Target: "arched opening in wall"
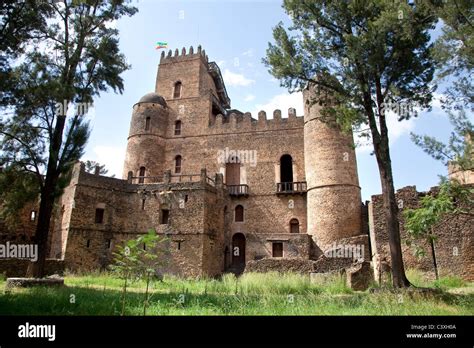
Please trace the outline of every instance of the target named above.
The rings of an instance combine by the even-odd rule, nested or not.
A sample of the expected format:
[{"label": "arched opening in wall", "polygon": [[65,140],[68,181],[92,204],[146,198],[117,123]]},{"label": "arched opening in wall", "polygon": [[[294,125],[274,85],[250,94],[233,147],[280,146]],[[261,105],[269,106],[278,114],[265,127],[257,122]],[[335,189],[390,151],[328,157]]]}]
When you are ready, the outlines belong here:
[{"label": "arched opening in wall", "polygon": [[173,94],[173,98],[179,98],[181,97],[182,83],[179,81],[175,83],[174,88]]},{"label": "arched opening in wall", "polygon": [[237,222],[243,222],[244,220],[244,207],[241,205],[237,205],[235,208],[235,217],[234,221]]},{"label": "arched opening in wall", "polygon": [[298,219],[291,219],[290,222],[290,233],[298,233],[300,232],[299,227],[299,223]]},{"label": "arched opening in wall", "polygon": [[182,165],[182,157],[181,155],[177,155],[175,158],[175,171],[173,171],[177,174],[179,174],[181,173]]},{"label": "arched opening in wall", "polygon": [[226,181],[226,185],[230,186],[233,185],[240,185],[240,159],[236,156],[231,156],[227,159],[226,164],[226,169],[225,173]]},{"label": "arched opening in wall", "polygon": [[231,249],[232,257],[232,266],[237,273],[239,273],[243,271],[245,267],[246,255],[245,257],[246,241],[245,236],[241,233],[235,233],[232,238],[232,251]]},{"label": "arched opening in wall", "polygon": [[145,124],[145,131],[149,131],[150,129],[150,125],[151,119],[150,117],[146,117]]},{"label": "arched opening in wall", "polygon": [[280,158],[280,181],[283,183],[289,183],[293,182],[293,167],[292,158],[290,155],[286,154]]},{"label": "arched opening in wall", "polygon": [[144,180],[146,172],[146,168],[144,167],[140,167],[139,172],[139,183],[144,183]]},{"label": "arched opening in wall", "polygon": [[174,135],[181,135],[181,132],[182,122],[178,120],[178,121],[175,122],[175,126]]}]

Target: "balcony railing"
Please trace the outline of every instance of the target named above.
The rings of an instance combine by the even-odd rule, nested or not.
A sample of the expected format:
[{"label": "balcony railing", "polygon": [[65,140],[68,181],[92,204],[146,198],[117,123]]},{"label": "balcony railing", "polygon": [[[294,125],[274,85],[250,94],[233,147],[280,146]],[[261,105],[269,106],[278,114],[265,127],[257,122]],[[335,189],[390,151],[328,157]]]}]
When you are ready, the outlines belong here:
[{"label": "balcony railing", "polygon": [[277,194],[302,194],[306,192],[307,190],[307,184],[304,180],[304,182],[287,182],[277,183]]},{"label": "balcony railing", "polygon": [[230,195],[233,196],[248,196],[249,189],[248,185],[243,184],[241,185],[227,185],[227,189]]}]

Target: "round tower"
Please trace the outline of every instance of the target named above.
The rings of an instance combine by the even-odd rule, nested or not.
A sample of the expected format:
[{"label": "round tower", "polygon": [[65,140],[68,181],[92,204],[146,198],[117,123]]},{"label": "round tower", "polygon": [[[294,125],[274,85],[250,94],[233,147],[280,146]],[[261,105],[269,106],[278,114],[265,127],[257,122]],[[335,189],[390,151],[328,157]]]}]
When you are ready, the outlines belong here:
[{"label": "round tower", "polygon": [[[133,106],[133,112],[131,122],[123,173],[123,178],[126,179],[131,171],[133,177],[140,177],[159,176],[163,175],[164,169],[165,136],[168,119],[168,110],[166,102],[164,98],[155,93],[149,93],[141,98],[140,101]],[[139,182],[147,181],[142,179]]]},{"label": "round tower", "polygon": [[343,133],[341,129],[336,125],[335,120],[325,117],[322,121],[320,111],[322,107],[319,103],[315,103],[316,91],[317,87],[313,85],[308,87],[303,91],[304,109],[304,151],[307,186],[307,229],[316,244],[323,252],[340,239],[355,236],[361,234],[361,196],[358,178],[356,160],[352,134]]}]

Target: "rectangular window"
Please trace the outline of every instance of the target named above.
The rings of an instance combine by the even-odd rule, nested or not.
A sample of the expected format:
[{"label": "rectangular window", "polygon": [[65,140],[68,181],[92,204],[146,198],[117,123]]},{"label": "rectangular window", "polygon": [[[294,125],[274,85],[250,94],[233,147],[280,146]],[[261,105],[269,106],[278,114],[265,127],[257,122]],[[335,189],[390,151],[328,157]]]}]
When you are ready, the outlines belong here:
[{"label": "rectangular window", "polygon": [[161,212],[161,222],[159,223],[164,224],[168,224],[169,222],[169,210],[165,209],[162,209]]},{"label": "rectangular window", "polygon": [[102,224],[104,219],[104,209],[100,208],[97,208],[95,212],[95,223]]},{"label": "rectangular window", "polygon": [[87,248],[89,248],[91,243],[91,241],[92,240],[88,239],[86,245]]},{"label": "rectangular window", "polygon": [[148,131],[150,130],[150,121],[151,121],[150,117],[147,117],[146,119],[145,126],[145,130]]},{"label": "rectangular window", "polygon": [[105,242],[106,249],[110,249],[111,247],[111,239],[106,239],[106,244]]},{"label": "rectangular window", "polygon": [[275,257],[283,257],[283,243],[281,242],[273,242],[272,245],[272,256]]},{"label": "rectangular window", "polygon": [[31,211],[30,218],[31,221],[35,221],[36,219],[36,211],[32,210],[34,211]]},{"label": "rectangular window", "polygon": [[176,121],[175,126],[175,135],[181,135],[181,121]]}]

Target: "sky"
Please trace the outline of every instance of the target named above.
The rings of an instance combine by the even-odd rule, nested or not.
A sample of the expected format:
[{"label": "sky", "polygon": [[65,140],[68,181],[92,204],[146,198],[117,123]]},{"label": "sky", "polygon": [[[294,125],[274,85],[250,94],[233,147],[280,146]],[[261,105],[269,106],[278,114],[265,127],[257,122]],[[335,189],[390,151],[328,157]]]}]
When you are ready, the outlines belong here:
[{"label": "sky", "polygon": [[[157,70],[162,50],[155,50],[156,41],[168,42],[168,49],[177,49],[202,46],[211,61],[216,61],[220,68],[233,109],[251,112],[255,119],[259,110],[263,110],[272,116],[274,109],[281,109],[284,116],[289,107],[295,107],[298,116],[303,116],[303,103],[301,93],[290,94],[272,77],[262,62],[269,42],[273,41],[272,28],[281,20],[288,26],[291,22],[281,6],[281,0],[218,0],[198,1],[134,0],[139,12],[134,16],[120,19],[113,24],[120,32],[120,49],[132,67],[122,75],[125,89],[122,95],[110,91],[102,94],[95,99],[91,120],[92,132],[82,160],[94,160],[106,165],[109,173],[121,178],[128,134],[133,105],[145,94],[154,91]],[[432,159],[410,140],[410,132],[432,135],[441,140],[447,140],[452,128],[444,112],[435,101],[431,112],[423,112],[415,119],[399,122],[394,115],[388,117],[389,132],[394,180],[396,189],[415,184],[419,191],[425,191],[439,182],[439,175],[446,175],[447,171],[443,164]],[[356,149],[359,178],[363,200],[370,200],[370,196],[381,192],[378,168],[370,146],[363,146]]]}]

